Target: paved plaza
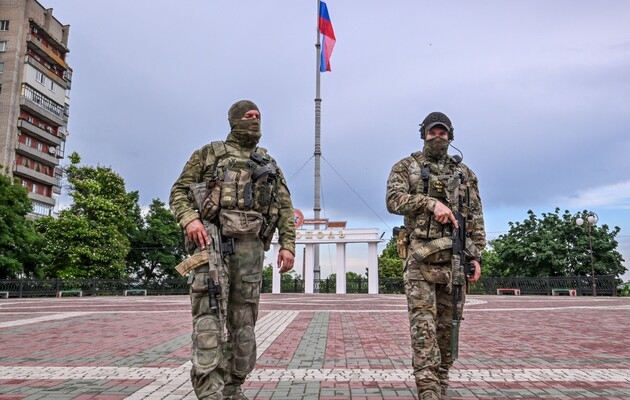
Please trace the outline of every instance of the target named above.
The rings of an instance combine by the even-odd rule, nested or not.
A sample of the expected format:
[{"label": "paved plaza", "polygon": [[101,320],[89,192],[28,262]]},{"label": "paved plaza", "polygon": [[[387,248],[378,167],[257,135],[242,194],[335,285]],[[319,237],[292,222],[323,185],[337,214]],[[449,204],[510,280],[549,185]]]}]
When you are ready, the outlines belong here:
[{"label": "paved plaza", "polygon": [[[76,297],[21,299],[0,299],[0,400],[72,399],[85,400],[195,399],[189,380],[189,362],[191,323],[188,296],[122,296],[118,297]],[[461,331],[460,357],[451,373],[452,386],[449,392],[454,399],[630,399],[630,298],[547,296],[469,296]],[[337,400],[416,399],[415,383],[411,374],[409,328],[404,295],[345,295],[263,294],[257,328],[258,362],[244,387],[250,399]]]}]

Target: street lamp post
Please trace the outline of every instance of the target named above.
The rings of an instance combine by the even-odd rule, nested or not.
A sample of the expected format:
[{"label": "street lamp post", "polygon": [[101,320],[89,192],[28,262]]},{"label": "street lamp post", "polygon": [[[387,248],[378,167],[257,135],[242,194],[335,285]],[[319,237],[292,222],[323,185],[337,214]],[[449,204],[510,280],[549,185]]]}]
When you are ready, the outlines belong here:
[{"label": "street lamp post", "polygon": [[598,222],[598,218],[597,214],[593,212],[589,212],[588,214],[584,213],[583,215],[585,219],[580,216],[575,220],[576,224],[580,226],[586,223],[589,241],[589,250],[591,267],[592,285],[592,294],[595,298],[596,294],[596,284],[594,266],[594,261],[592,247],[592,237],[591,232],[593,225]]}]

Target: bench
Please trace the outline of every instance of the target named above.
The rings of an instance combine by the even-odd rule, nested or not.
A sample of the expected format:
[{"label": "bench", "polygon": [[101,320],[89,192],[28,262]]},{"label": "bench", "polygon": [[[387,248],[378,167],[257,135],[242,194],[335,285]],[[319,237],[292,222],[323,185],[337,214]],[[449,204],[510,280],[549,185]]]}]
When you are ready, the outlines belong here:
[{"label": "bench", "polygon": [[123,291],[123,295],[127,297],[128,293],[142,293],[142,295],[147,296],[147,290],[145,289],[128,289]]},{"label": "bench", "polygon": [[512,292],[513,295],[520,295],[520,289],[514,288],[497,288],[497,295],[506,294],[508,294],[505,292]]},{"label": "bench", "polygon": [[577,291],[576,289],[568,288],[555,288],[557,289],[552,289],[552,294],[553,296],[560,295],[577,296]]},{"label": "bench", "polygon": [[57,297],[62,297],[64,293],[73,293],[78,294],[78,297],[82,297],[82,290],[63,290],[61,291],[57,291],[56,296]]},{"label": "bench", "polygon": [[0,297],[2,297],[6,299],[10,298],[9,297],[9,292],[7,291],[0,291]]}]

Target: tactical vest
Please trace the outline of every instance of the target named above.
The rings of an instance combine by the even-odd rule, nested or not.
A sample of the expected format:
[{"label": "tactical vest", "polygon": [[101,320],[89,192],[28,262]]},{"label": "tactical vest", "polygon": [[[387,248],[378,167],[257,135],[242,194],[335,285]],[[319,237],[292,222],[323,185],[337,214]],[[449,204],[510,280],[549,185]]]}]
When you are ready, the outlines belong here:
[{"label": "tactical vest", "polygon": [[[469,222],[472,218],[470,211],[470,180],[466,169],[449,158],[444,161],[437,162],[428,160],[420,150],[412,154],[413,161],[409,168],[410,194],[422,194],[437,199],[455,211],[460,211]],[[434,220],[433,213],[423,213],[413,216],[405,216],[404,224],[410,233],[410,240],[430,240],[452,236],[452,224],[441,224]]]},{"label": "tactical vest", "polygon": [[[229,154],[225,141],[211,142],[215,161],[212,164],[212,174],[207,184],[210,191],[208,201],[212,202],[218,212],[219,221],[223,234],[233,237],[259,235],[267,248],[273,235],[279,215],[280,204],[278,199],[277,180],[277,166],[264,148],[258,147],[246,158]],[[209,207],[204,204],[204,210]]]}]

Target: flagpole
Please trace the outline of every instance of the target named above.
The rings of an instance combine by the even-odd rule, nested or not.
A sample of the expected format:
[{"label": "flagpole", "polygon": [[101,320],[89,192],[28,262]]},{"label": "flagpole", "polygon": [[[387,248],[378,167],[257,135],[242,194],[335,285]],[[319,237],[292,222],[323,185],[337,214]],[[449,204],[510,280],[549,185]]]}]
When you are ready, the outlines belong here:
[{"label": "flagpole", "polygon": [[[320,218],[320,213],[321,209],[320,202],[321,174],[320,176],[321,148],[321,108],[320,83],[321,43],[320,41],[321,35],[319,23],[320,13],[320,0],[317,0],[317,25],[316,60],[316,85],[315,108],[315,135],[314,158],[315,162],[314,179],[314,219],[317,220]],[[320,280],[319,245],[315,243],[313,256],[314,266],[313,264],[314,279],[317,283]],[[314,285],[314,292],[319,293],[319,285]],[[319,229],[319,225],[315,225],[314,229]]]}]

